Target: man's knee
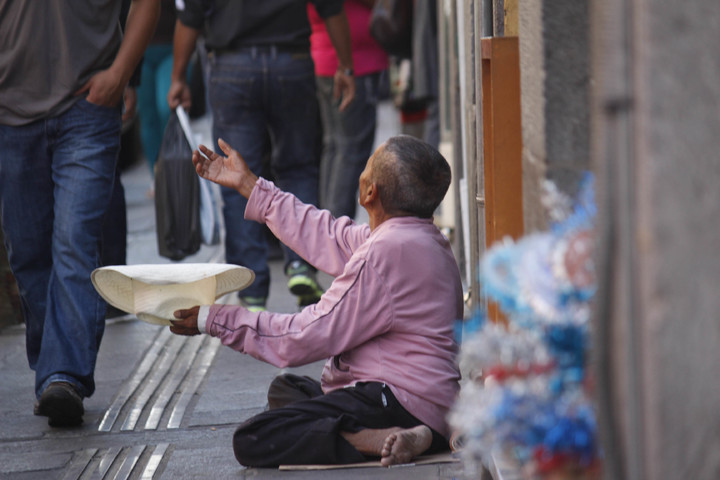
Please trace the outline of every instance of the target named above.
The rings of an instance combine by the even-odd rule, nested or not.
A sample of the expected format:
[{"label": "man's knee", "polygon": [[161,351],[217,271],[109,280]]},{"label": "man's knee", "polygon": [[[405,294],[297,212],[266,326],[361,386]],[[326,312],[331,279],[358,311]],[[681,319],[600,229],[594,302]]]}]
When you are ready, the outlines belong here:
[{"label": "man's knee", "polygon": [[256,453],[254,449],[261,445],[262,442],[259,441],[257,435],[243,430],[243,426],[240,426],[233,435],[233,449],[235,457],[239,463],[245,466],[257,466],[258,455]]},{"label": "man's knee", "polygon": [[274,452],[277,446],[277,440],[281,439],[273,440],[271,430],[265,430],[263,427],[267,420],[265,412],[258,415],[263,418],[258,420],[258,416],[252,418],[240,425],[236,430],[233,437],[233,449],[236,460],[242,465],[250,467],[274,467],[278,465],[273,463],[274,459]]},{"label": "man's knee", "polygon": [[323,394],[319,382],[307,376],[302,377],[294,374],[282,374],[275,377],[272,381],[269,387],[267,396],[269,409],[273,409],[280,408],[295,402],[312,398]]}]

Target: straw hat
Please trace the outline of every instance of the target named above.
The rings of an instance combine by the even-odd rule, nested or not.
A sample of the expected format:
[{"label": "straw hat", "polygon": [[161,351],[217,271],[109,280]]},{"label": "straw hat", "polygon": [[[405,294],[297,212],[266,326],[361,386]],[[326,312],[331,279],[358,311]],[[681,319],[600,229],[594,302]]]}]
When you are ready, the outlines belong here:
[{"label": "straw hat", "polygon": [[139,319],[153,324],[170,325],[175,310],[201,305],[213,304],[216,299],[230,292],[244,289],[254,281],[255,275],[253,271],[241,266],[226,264],[205,264],[180,263],[176,264],[157,264],[110,266],[99,268],[93,271],[91,276],[92,282],[100,296],[113,306],[126,312],[135,314]]}]

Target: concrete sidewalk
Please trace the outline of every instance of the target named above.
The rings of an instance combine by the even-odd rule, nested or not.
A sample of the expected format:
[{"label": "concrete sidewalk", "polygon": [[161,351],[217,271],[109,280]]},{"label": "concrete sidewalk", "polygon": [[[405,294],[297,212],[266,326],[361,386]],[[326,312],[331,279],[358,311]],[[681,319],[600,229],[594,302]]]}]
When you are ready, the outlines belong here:
[{"label": "concrete sidewalk", "polygon": [[[180,337],[170,334],[167,328],[146,324],[129,315],[108,321],[98,360],[96,373],[97,389],[93,396],[85,400],[86,413],[82,427],[70,429],[54,429],[47,426],[47,418],[32,416],[34,376],[26,363],[23,326],[11,326],[0,332],[0,478],[39,479],[235,478],[293,478],[334,479],[389,478],[440,479],[463,478],[459,462],[389,468],[361,468],[315,471],[281,471],[274,469],[245,469],[234,460],[231,441],[235,426],[264,409],[266,388],[279,369],[221,346],[217,340],[206,336]],[[123,174],[128,210],[128,264],[171,262],[157,254],[154,203],[147,195],[151,182],[145,162],[138,162]],[[295,299],[287,290],[280,260],[272,261],[272,282],[268,309],[284,312],[295,312]],[[223,262],[222,247],[206,246],[184,262]],[[323,364],[316,363],[291,371],[319,378]],[[328,285],[332,278],[321,275],[321,283]],[[388,138],[378,135],[378,143]]]}]

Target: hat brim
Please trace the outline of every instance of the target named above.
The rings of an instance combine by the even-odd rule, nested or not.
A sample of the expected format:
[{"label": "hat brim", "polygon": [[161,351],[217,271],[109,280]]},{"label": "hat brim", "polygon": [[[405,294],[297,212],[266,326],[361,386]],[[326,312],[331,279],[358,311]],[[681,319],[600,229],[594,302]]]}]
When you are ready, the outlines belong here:
[{"label": "hat brim", "polygon": [[174,318],[172,314],[177,309],[190,308],[196,305],[212,304],[215,300],[228,293],[244,289],[254,281],[255,275],[253,271],[245,267],[227,264],[201,264],[181,263],[179,264],[152,264],[109,266],[96,269],[92,272],[91,279],[94,286],[101,297],[111,305],[123,311],[134,314],[141,320],[154,324],[169,325]]}]

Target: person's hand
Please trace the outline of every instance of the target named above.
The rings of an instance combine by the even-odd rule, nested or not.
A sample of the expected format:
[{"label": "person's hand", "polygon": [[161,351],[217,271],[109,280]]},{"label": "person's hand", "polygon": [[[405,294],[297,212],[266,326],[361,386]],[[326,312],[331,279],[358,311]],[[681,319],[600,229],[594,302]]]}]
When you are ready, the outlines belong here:
[{"label": "person's hand", "polygon": [[76,96],[87,92],[86,100],[91,103],[98,105],[109,107],[116,107],[122,99],[125,89],[125,85],[117,74],[109,69],[98,72],[92,76],[80,89],[75,92]]},{"label": "person's hand", "polygon": [[123,124],[127,122],[134,118],[137,112],[137,92],[135,88],[129,86],[125,88],[124,97],[125,111],[122,117]]},{"label": "person's hand", "polygon": [[191,336],[200,334],[198,327],[198,322],[199,306],[196,306],[189,309],[183,309],[175,311],[174,315],[177,320],[172,321],[172,325],[169,327],[171,332],[178,335]]},{"label": "person's hand", "polygon": [[242,195],[247,198],[250,196],[258,177],[254,175],[240,154],[231,147],[223,139],[218,139],[218,143],[220,147],[227,156],[226,158],[214,152],[203,145],[199,145],[199,150],[193,152],[192,160],[196,170],[197,174],[204,178],[224,186],[235,189]]},{"label": "person's hand", "polygon": [[185,81],[177,80],[172,80],[167,97],[168,104],[172,110],[176,110],[177,106],[182,105],[189,112],[191,105],[191,93],[189,85]]},{"label": "person's hand", "polygon": [[356,89],[354,76],[348,75],[342,70],[338,69],[334,76],[333,91],[333,95],[336,100],[341,99],[341,102],[338,108],[340,112],[344,111],[354,98]]}]

